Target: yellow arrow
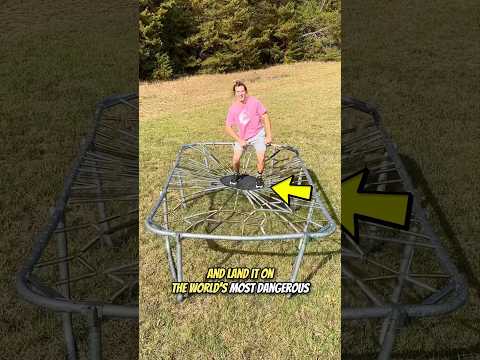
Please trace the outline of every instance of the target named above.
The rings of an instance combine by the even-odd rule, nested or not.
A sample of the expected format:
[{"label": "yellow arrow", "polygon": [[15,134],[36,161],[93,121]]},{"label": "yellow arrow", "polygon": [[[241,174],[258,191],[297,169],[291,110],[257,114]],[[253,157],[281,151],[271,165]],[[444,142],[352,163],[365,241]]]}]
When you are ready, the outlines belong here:
[{"label": "yellow arrow", "polygon": [[295,197],[307,200],[311,200],[312,185],[292,185],[293,176],[291,176],[271,186],[271,188],[275,193],[279,195],[282,200],[288,205],[290,205],[290,197]]},{"label": "yellow arrow", "polygon": [[352,175],[342,181],[342,219],[341,221],[343,230],[358,243],[359,239],[359,232],[358,221],[361,219],[407,230],[409,226],[410,215],[413,201],[413,197],[411,193],[371,192],[364,191],[364,187],[368,176],[368,169],[365,169]]}]

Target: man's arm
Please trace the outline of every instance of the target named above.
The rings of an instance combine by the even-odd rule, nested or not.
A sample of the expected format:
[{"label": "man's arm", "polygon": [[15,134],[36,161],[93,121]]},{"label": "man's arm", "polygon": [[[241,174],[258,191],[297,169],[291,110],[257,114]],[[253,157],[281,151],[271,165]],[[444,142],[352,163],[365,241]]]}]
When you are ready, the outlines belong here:
[{"label": "man's arm", "polygon": [[272,142],[271,123],[270,119],[269,118],[268,113],[264,113],[262,116],[262,122],[264,126],[266,134],[265,141],[266,144],[270,144]]},{"label": "man's arm", "polygon": [[239,143],[241,147],[246,145],[246,141],[240,138],[235,132],[231,126],[227,125],[225,127],[225,132],[229,135],[235,139],[235,141]]}]

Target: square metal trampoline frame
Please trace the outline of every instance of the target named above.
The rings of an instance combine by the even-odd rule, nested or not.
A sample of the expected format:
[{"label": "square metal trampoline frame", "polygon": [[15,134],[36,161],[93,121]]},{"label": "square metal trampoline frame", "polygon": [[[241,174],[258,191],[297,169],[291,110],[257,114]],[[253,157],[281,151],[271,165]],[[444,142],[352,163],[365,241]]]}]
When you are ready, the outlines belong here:
[{"label": "square metal trampoline frame", "polygon": [[[397,230],[375,223],[363,221],[363,233],[358,244],[346,234],[342,233],[342,320],[381,319],[383,323],[378,339],[380,349],[377,359],[389,359],[398,329],[403,326],[407,318],[437,316],[453,312],[466,302],[468,295],[467,284],[450,258],[428,220],[426,212],[419,199],[420,193],[415,187],[397,151],[397,147],[382,125],[380,115],[375,107],[365,102],[346,96],[342,98],[342,117],[347,116],[343,113],[350,109],[369,119],[361,134],[352,132],[357,124],[351,129],[342,129],[342,173],[344,160],[347,168],[349,163],[358,165],[369,164],[368,155],[377,154],[376,165],[365,184],[364,189],[386,192],[397,187],[413,195],[413,204],[409,230]],[[441,269],[442,273],[419,273],[414,268],[415,256],[423,251],[428,252],[429,256],[437,261],[433,267]],[[381,263],[375,256],[384,251],[381,247],[386,244],[398,246],[397,259],[387,256],[387,263]],[[365,300],[363,304],[345,303],[343,298],[352,287],[359,294],[363,294]],[[425,295],[418,295],[418,302],[406,302],[405,289],[417,287],[423,290]],[[434,277],[446,279],[438,287],[430,285],[426,280],[435,281]],[[391,288],[373,285],[378,283],[393,280],[396,284]],[[361,240],[372,241],[375,245],[384,244],[375,250]],[[375,268],[379,275],[373,276],[368,271]],[[349,169],[349,174],[342,174],[343,179],[357,170]],[[352,136],[347,141],[343,132]],[[389,231],[388,235],[382,235],[381,231]]]},{"label": "square metal trampoline frame", "polygon": [[[169,227],[169,218],[168,191],[172,187],[176,177],[179,178],[178,185],[181,198],[180,204],[184,207],[184,181],[182,181],[182,170],[181,162],[185,152],[192,149],[204,152],[207,147],[225,147],[233,151],[234,142],[206,142],[202,143],[183,144],[178,153],[172,169],[169,174],[158,199],[145,221],[146,228],[152,233],[164,237],[166,253],[170,272],[174,282],[184,282],[182,250],[182,241],[187,240],[218,240],[241,241],[269,241],[298,240],[298,252],[294,262],[289,282],[295,283],[307,245],[310,240],[324,238],[335,232],[336,224],[327,209],[305,164],[301,158],[297,149],[289,145],[271,145],[272,155],[268,156],[267,151],[265,162],[274,164],[273,157],[281,151],[289,151],[292,156],[292,161],[295,165],[293,169],[283,168],[280,176],[274,173],[269,174],[273,177],[265,177],[265,191],[273,192],[269,186],[278,181],[291,175],[297,176],[295,181],[299,184],[307,184],[312,186],[312,194],[307,217],[303,229],[289,233],[254,235],[242,235],[234,234],[226,235],[201,232],[178,231]],[[205,154],[205,163],[208,167],[208,161],[213,161],[217,167],[214,173],[217,178],[219,175],[228,176],[233,174],[231,167],[218,161],[212,154]],[[309,231],[308,227],[313,222],[312,217],[314,209],[319,210],[324,219],[325,223],[315,231]],[[264,201],[261,205],[275,212],[282,211],[280,207],[282,202],[277,195],[268,198],[273,201],[272,206]],[[233,191],[246,197],[252,202],[258,201],[258,195],[252,194],[258,190],[248,190],[234,189]],[[227,190],[229,186],[222,184],[219,179],[213,179],[214,190]],[[162,223],[155,222],[155,218],[161,209],[162,215]],[[186,295],[176,294],[177,301],[181,302],[185,299]],[[291,202],[292,207],[286,205],[285,212],[293,211],[295,205]],[[171,240],[175,243],[175,256],[173,252]],[[264,174],[268,173],[267,164]]]},{"label": "square metal trampoline frame", "polygon": [[[109,320],[131,319],[138,322],[138,302],[126,302],[118,297],[138,285],[138,260],[132,263],[131,259],[122,259],[103,273],[96,268],[85,276],[72,276],[73,265],[69,262],[80,258],[91,267],[83,258],[83,254],[100,242],[104,243],[106,248],[112,250],[112,236],[125,229],[138,228],[138,181],[129,182],[127,201],[123,198],[126,190],[108,192],[105,187],[118,185],[118,177],[127,178],[125,172],[118,174],[115,169],[121,164],[129,169],[128,179],[138,179],[138,150],[129,148],[139,139],[136,134],[122,130],[112,134],[106,124],[106,118],[111,110],[122,108],[131,110],[135,117],[127,120],[138,124],[138,93],[108,97],[97,103],[93,127],[82,143],[78,156],[74,162],[70,174],[65,178],[64,187],[54,206],[51,210],[49,221],[35,237],[32,252],[16,275],[16,289],[19,295],[29,302],[57,313],[61,314],[65,345],[65,359],[74,360],[81,358],[78,347],[79,334],[74,331],[72,314],[78,314],[85,317],[88,325],[87,354],[89,360],[102,360],[102,322]],[[95,276],[107,274],[114,278],[123,285],[110,299],[77,299],[70,286],[75,282]],[[85,226],[65,225],[66,217],[69,221],[68,206],[80,198],[94,204],[98,212],[94,221],[88,220],[98,230],[94,241],[87,241],[82,237],[74,236],[77,229]],[[106,215],[105,197],[111,197],[111,200],[132,204],[135,210],[115,217],[124,221],[119,224],[110,224],[114,217]],[[123,143],[123,150],[128,152],[128,158],[120,156],[112,146],[111,137],[121,133],[129,138],[129,143]],[[36,275],[35,270],[42,268],[56,268],[57,284],[47,283]],[[89,186],[85,189],[85,179],[81,175],[89,172]],[[72,250],[72,241],[80,244],[82,250]],[[125,274],[135,278],[130,281],[118,278]],[[49,246],[54,248],[53,254],[48,253]],[[122,121],[115,116],[109,120]],[[49,257],[46,262],[41,260],[43,256]],[[132,240],[138,244],[138,236]]]}]

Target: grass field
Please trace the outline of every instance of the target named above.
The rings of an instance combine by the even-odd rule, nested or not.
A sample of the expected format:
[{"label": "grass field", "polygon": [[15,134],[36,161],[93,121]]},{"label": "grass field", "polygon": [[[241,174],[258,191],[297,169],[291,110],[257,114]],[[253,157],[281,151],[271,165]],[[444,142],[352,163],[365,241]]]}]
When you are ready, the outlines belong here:
[{"label": "grass field", "polygon": [[[0,54],[0,121],[3,138],[0,142],[1,198],[2,247],[0,251],[0,286],[2,290],[0,297],[0,359],[61,359],[64,354],[62,332],[60,319],[52,313],[19,299],[14,288],[14,274],[31,251],[33,238],[48,219],[50,208],[63,187],[63,180],[70,170],[71,162],[78,152],[80,141],[92,125],[96,102],[108,95],[135,92],[138,84],[137,43],[137,2],[123,3],[108,1],[98,3],[79,0],[67,3],[27,1],[23,2],[9,1],[2,3],[0,40],[2,47]],[[105,355],[111,358],[133,359],[137,352],[136,324],[126,325],[112,337],[111,322],[104,330]]]},{"label": "grass field", "polygon": [[[223,295],[193,296],[179,306],[170,292],[171,284],[162,238],[152,236],[141,226],[140,235],[140,289],[140,353],[142,359],[174,358],[229,359],[260,359],[305,358],[338,359],[340,355],[340,262],[338,233],[325,241],[309,243],[299,277],[301,281],[310,278],[312,294],[288,299],[284,296],[233,296]],[[340,214],[340,63],[300,63],[273,67],[268,69],[223,75],[205,75],[185,78],[169,82],[140,84],[140,218],[144,219],[157,199],[179,149],[183,143],[206,141],[230,141],[223,131],[226,112],[232,100],[231,91],[233,80],[239,78],[245,80],[251,94],[260,98],[269,111],[272,120],[274,143],[284,143],[296,146],[307,165],[315,174],[336,214]],[[288,280],[295,251],[294,242],[240,245],[222,244],[220,249],[203,241],[187,241],[184,246],[185,280],[202,280],[208,268],[220,263],[225,267],[276,267],[276,281]]]},{"label": "grass field", "polygon": [[[479,185],[476,175],[480,166],[478,120],[480,99],[477,88],[480,80],[480,67],[477,60],[480,48],[478,23],[479,13],[478,2],[469,0],[461,3],[443,3],[441,7],[434,1],[411,2],[399,1],[384,3],[370,1],[345,1],[342,16],[342,93],[377,104],[388,128],[415,180],[427,196],[432,223],[457,266],[465,275],[469,284],[470,296],[468,305],[450,316],[415,321],[399,334],[394,349],[395,359],[455,359],[457,355],[480,354],[479,340],[480,328],[480,256],[478,203]],[[371,359],[373,354],[363,354],[358,339],[345,339],[344,348],[354,359]]]}]

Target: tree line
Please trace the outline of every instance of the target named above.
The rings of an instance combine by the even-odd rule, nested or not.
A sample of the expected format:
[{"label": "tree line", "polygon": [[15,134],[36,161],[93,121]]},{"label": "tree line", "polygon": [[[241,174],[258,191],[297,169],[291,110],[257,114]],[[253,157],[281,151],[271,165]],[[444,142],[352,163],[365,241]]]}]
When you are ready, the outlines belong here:
[{"label": "tree line", "polygon": [[308,60],[337,60],[340,56],[340,0],[140,0],[139,32],[140,48],[140,78],[144,80],[166,80],[180,75],[200,73],[213,73],[252,69],[270,65]]}]

